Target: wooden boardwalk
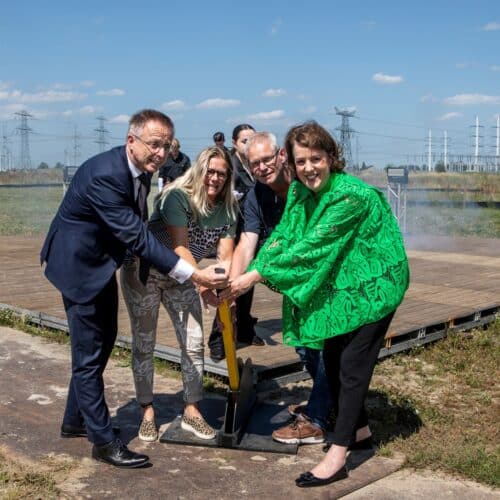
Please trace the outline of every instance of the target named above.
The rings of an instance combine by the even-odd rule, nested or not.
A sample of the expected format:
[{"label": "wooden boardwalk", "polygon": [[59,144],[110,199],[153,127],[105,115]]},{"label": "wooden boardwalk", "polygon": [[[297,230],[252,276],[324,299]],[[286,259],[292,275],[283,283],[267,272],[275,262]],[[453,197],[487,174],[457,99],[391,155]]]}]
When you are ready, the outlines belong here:
[{"label": "wooden boardwalk", "polygon": [[[465,322],[469,317],[480,319],[481,315],[498,311],[500,307],[500,240],[470,238],[420,237],[406,239],[411,269],[411,284],[404,301],[396,313],[386,339],[386,348],[390,351],[400,339],[417,335],[423,338],[441,325],[452,325],[456,322]],[[61,296],[44,277],[38,257],[42,242],[41,238],[0,236],[0,303],[65,319]],[[237,350],[242,358],[251,357],[254,365],[262,371],[297,364],[297,356],[292,348],[282,345],[281,336],[281,297],[259,284],[256,291],[252,313],[259,319],[257,329],[267,345],[263,347],[247,347]],[[157,342],[173,353],[177,348],[177,343],[168,317],[162,308],[160,315]],[[119,335],[129,336],[129,324],[126,308],[121,301],[119,315]],[[218,373],[225,373],[225,362],[215,364],[206,358],[206,370]],[[204,316],[205,335],[207,339],[214,312],[212,311]]]}]

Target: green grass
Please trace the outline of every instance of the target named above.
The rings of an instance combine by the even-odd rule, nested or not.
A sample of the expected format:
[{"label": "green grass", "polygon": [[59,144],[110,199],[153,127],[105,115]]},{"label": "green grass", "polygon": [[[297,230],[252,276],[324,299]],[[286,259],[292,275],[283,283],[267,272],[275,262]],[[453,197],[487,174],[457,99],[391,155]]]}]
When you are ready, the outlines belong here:
[{"label": "green grass", "polygon": [[24,499],[52,499],[61,498],[60,491],[57,487],[55,478],[53,473],[45,471],[38,471],[31,467],[12,461],[0,452],[0,498],[11,500]]},{"label": "green grass", "polygon": [[24,235],[28,236],[45,234],[57,210],[62,199],[63,193],[62,187],[43,187],[39,188],[0,188],[0,204],[2,208],[0,212],[0,236],[13,235]]},{"label": "green grass", "polygon": [[500,374],[500,320],[485,330],[474,330],[472,334],[456,333],[433,345],[387,359],[377,365],[369,398],[369,409],[372,426],[376,439],[382,447],[380,453],[387,456],[398,450],[406,455],[407,465],[419,469],[442,470],[496,487],[500,486],[500,454],[498,400],[498,382]]},{"label": "green grass", "polygon": [[[468,208],[425,205],[415,206],[408,205],[407,214],[407,232],[412,233],[430,233],[438,235],[488,237],[486,238],[500,238],[500,210],[492,208]],[[45,234],[62,199],[62,187],[38,188],[0,188],[0,201],[2,208],[0,215],[0,236],[13,235],[40,236]],[[500,201],[500,175],[474,174],[414,174],[411,178],[410,186],[431,187],[443,187],[481,189],[480,193],[457,192],[453,193],[429,192],[408,192],[408,200],[423,199],[427,201]],[[385,172],[369,170],[361,176],[371,183],[385,184]],[[149,200],[151,208],[156,190],[155,186]]]}]

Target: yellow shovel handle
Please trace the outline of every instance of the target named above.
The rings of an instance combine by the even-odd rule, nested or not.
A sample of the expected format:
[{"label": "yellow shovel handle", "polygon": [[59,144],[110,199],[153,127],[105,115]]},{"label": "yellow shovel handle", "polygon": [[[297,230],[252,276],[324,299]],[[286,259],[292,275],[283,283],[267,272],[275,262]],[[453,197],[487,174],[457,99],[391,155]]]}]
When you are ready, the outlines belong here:
[{"label": "yellow shovel handle", "polygon": [[233,325],[229,302],[226,300],[218,307],[219,317],[223,327],[223,340],[226,358],[230,389],[234,391],[239,389],[240,381],[238,364],[236,354]]}]

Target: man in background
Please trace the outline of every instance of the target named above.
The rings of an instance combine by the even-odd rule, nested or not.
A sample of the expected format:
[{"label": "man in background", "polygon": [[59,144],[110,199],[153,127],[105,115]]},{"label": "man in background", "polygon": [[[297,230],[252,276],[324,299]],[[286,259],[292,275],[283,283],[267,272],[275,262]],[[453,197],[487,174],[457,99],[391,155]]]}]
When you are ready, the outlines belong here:
[{"label": "man in background", "polygon": [[163,179],[163,185],[167,184],[184,174],[191,165],[190,158],[180,150],[181,146],[178,139],[174,138],[172,141],[169,153],[167,156],[165,164],[159,169],[159,178]]}]

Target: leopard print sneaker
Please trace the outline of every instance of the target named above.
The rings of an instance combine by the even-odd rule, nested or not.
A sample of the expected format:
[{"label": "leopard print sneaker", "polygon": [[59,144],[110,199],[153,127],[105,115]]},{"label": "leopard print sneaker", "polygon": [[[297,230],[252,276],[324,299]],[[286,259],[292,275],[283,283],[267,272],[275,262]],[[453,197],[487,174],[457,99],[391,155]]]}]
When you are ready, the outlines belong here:
[{"label": "leopard print sneaker", "polygon": [[201,417],[191,417],[183,415],[181,422],[181,428],[185,430],[189,431],[195,434],[198,438],[208,440],[215,438],[216,434],[214,429]]},{"label": "leopard print sneaker", "polygon": [[138,436],[142,441],[151,442],[158,440],[158,431],[154,422],[154,421],[143,419],[141,423],[139,431]]}]

